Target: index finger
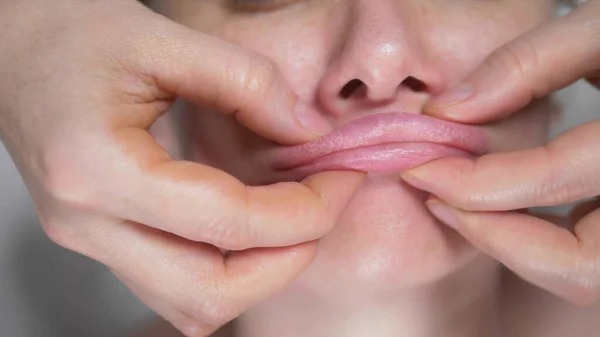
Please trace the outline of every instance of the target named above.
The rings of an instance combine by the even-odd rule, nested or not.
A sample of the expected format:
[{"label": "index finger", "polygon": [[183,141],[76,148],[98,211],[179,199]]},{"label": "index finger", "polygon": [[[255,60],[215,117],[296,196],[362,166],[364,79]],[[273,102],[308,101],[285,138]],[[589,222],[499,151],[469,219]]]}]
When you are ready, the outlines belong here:
[{"label": "index finger", "polygon": [[500,119],[528,105],[531,101],[563,88],[580,79],[600,70],[600,41],[598,37],[600,33],[600,1],[590,1],[571,13],[533,30],[499,48],[494,52],[460,84],[432,99],[424,108],[426,114],[440,118],[466,123],[482,123]]},{"label": "index finger", "polygon": [[[168,100],[176,96],[224,114],[232,115],[248,128],[266,138],[285,144],[296,144],[311,140],[331,130],[331,126],[318,112],[299,100],[274,61],[258,53],[210,35],[185,27],[153,13],[154,24],[143,28],[145,34],[140,38],[139,33],[129,49],[121,46],[118,52],[135,72],[143,87],[149,87],[148,91],[142,91],[137,95],[146,100]],[[147,46],[151,46],[160,52],[146,53]],[[144,54],[140,55],[140,48]]]},{"label": "index finger", "polygon": [[475,211],[500,211],[542,206],[551,206],[565,204],[584,198],[591,197],[600,194],[600,132],[600,121],[594,121],[575,128],[561,135],[546,146],[509,153],[499,153],[489,154],[474,160],[458,158],[451,158],[434,161],[405,172],[403,177],[409,184],[431,193],[461,209]]}]

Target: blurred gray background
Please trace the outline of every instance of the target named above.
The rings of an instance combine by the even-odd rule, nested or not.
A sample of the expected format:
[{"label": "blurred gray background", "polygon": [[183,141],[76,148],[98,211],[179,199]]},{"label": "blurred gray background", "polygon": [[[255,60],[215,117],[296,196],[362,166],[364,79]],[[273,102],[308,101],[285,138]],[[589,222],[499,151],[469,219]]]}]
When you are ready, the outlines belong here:
[{"label": "blurred gray background", "polygon": [[[0,146],[0,337],[102,337],[125,336],[153,316],[142,304],[101,265],[57,246],[47,239],[39,226],[31,201],[18,173],[4,148]],[[559,93],[558,98],[564,108],[562,122],[556,126],[554,133],[595,118],[600,118],[600,94],[583,82],[577,84]]]}]

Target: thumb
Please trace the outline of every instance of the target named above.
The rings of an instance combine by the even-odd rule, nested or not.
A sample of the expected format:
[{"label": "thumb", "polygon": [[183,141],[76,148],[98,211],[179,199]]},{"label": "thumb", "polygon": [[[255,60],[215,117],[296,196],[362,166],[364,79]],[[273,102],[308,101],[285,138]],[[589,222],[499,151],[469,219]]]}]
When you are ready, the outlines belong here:
[{"label": "thumb", "polygon": [[297,96],[288,84],[274,62],[265,56],[213,36],[180,25],[152,12],[152,25],[146,24],[143,29],[149,33],[141,37],[147,39],[142,46],[151,46],[155,51],[145,53],[141,71],[145,83],[152,83],[155,99],[162,101],[169,101],[176,96],[193,103],[216,110],[221,113],[234,115],[245,126],[264,137],[285,144],[295,144],[311,140],[332,130],[330,124],[314,110],[299,101]]},{"label": "thumb", "polygon": [[486,58],[482,64],[461,83],[431,100],[424,109],[426,114],[436,117],[466,123],[481,123],[500,119],[525,106],[533,100],[565,87],[583,77],[593,76],[600,68],[600,38],[600,1],[590,1],[569,14],[531,31],[517,39],[503,46]]}]

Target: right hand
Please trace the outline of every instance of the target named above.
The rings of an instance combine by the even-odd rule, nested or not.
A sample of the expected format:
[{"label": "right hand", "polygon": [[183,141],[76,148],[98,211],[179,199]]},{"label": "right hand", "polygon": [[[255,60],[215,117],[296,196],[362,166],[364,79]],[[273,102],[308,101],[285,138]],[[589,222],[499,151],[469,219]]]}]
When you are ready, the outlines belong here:
[{"label": "right hand", "polygon": [[[263,136],[282,143],[295,144],[318,137],[302,125],[294,112],[297,98],[270,60],[250,51],[184,27],[154,13],[133,0],[38,0],[18,1],[0,0],[0,79],[0,135],[16,163],[33,198],[44,230],[54,242],[106,264],[149,306],[188,336],[206,336],[262,299],[281,289],[309,264],[315,253],[314,241],[330,231],[344,205],[364,176],[355,172],[317,174],[300,183],[287,183],[250,188],[226,173],[200,164],[172,160],[147,130],[167,110],[176,96],[225,113],[233,113],[242,124]],[[303,111],[305,125],[320,125],[307,123],[309,110]],[[220,249],[234,251],[223,256]]]}]

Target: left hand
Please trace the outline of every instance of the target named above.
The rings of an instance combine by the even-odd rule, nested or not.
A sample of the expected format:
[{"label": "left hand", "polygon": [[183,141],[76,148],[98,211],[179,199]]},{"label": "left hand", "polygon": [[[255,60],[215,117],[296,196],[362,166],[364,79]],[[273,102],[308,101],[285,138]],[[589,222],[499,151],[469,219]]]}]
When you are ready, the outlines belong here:
[{"label": "left hand", "polygon": [[[583,305],[593,303],[600,299],[600,201],[596,198],[600,193],[600,119],[569,130],[543,147],[509,153],[489,154],[476,160],[450,158],[434,161],[406,172],[403,177],[409,184],[435,195],[427,203],[432,213],[442,221],[454,228],[475,246],[497,259],[525,279],[576,304]],[[583,78],[598,86],[600,77],[600,0],[591,0],[569,14],[530,32],[496,51],[458,87],[431,100],[425,110],[428,115],[464,123],[483,123],[503,118],[525,106],[533,100],[547,95]],[[595,198],[576,209],[567,220],[572,221],[573,229],[569,230],[555,223],[518,210],[539,206],[553,206],[580,201],[587,198]]]}]

